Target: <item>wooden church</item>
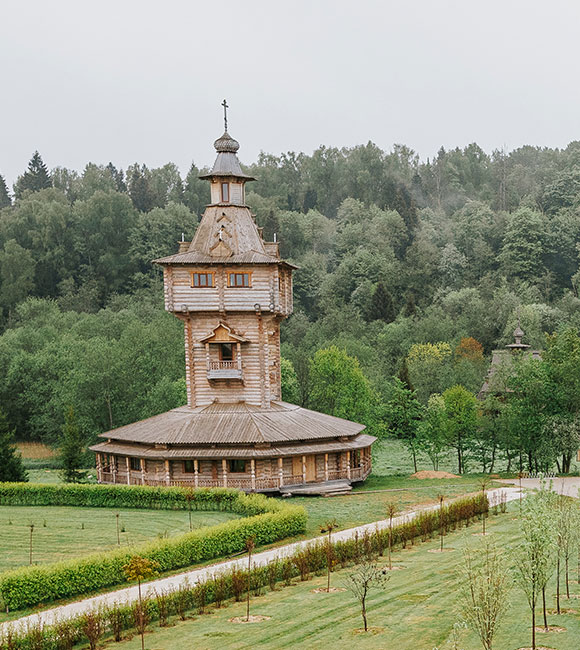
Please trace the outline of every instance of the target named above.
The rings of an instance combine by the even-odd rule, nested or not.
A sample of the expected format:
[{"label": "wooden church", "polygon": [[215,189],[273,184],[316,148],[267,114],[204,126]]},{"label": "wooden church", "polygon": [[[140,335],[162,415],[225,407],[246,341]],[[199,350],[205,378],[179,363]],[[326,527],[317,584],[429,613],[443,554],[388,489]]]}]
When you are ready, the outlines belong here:
[{"label": "wooden church", "polygon": [[189,485],[197,487],[233,487],[248,491],[330,491],[337,486],[348,489],[351,483],[364,480],[371,471],[371,446],[376,438],[364,433],[363,425],[282,402],[280,367],[280,323],[293,312],[292,273],[295,267],[281,259],[277,242],[265,242],[245,201],[245,184],[254,179],[243,172],[236,154],[240,145],[228,134],[225,116],[225,133],[213,143],[218,154],[212,171],[204,177],[211,185],[211,203],[207,206],[192,242],[181,242],[177,253],[154,261],[163,267],[165,308],[184,322],[187,405],[100,435],[105,440],[95,446],[98,482],[157,485]]}]

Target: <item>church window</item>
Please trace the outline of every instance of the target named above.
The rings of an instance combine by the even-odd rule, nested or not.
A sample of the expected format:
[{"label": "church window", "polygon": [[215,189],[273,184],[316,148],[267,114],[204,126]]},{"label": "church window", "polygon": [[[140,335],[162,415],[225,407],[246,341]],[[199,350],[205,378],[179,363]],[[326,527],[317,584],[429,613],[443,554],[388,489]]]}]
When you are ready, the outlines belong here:
[{"label": "church window", "polygon": [[219,355],[221,361],[233,361],[234,357],[234,353],[233,344],[229,343],[220,343],[219,346]]},{"label": "church window", "polygon": [[246,469],[246,460],[234,459],[229,461],[229,473],[245,473]]},{"label": "church window", "polygon": [[228,287],[250,287],[250,273],[228,273]]},{"label": "church window", "polygon": [[130,460],[130,469],[134,471],[140,471],[141,469],[140,460],[139,458],[131,457]]},{"label": "church window", "polygon": [[192,460],[185,460],[183,463],[183,469],[184,473],[194,473],[194,461]]},{"label": "church window", "polygon": [[211,272],[191,272],[191,287],[201,287],[214,288],[214,274]]},{"label": "church window", "polygon": [[229,183],[225,182],[221,182],[221,198],[222,202],[229,202]]}]

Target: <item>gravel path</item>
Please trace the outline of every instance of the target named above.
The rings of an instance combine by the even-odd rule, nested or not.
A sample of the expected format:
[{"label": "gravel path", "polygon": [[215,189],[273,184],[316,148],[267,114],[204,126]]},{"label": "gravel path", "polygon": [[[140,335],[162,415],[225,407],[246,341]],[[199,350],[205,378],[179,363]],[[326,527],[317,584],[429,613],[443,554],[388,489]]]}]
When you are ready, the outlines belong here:
[{"label": "gravel path", "polygon": [[[563,477],[559,478],[545,479],[542,481],[539,479],[521,479],[522,488],[527,489],[540,489],[542,482],[546,485],[551,487],[553,491],[559,494],[576,498],[579,498],[580,482],[580,477]],[[502,482],[510,483],[518,487],[519,483],[519,479],[502,479]]]},{"label": "gravel path", "polygon": [[[138,586],[132,586],[53,608],[2,624],[0,630],[8,626],[21,627],[41,622],[46,625],[90,611],[102,606],[111,606],[117,603],[126,603],[136,601],[138,597]],[[228,571],[237,566],[247,568],[247,555],[239,558],[225,561],[201,568],[145,583],[142,587],[144,595],[176,589],[186,581],[191,585],[204,581],[221,572]],[[277,558],[281,558],[292,554],[299,549],[326,539],[326,535],[321,537],[298,542],[256,553],[253,557],[253,565],[265,565]],[[381,529],[388,528],[389,520],[382,520],[334,533],[332,537],[334,541],[350,539],[356,535],[363,535],[365,531],[374,531],[377,527]],[[488,494],[491,503],[498,499],[501,493],[505,493],[508,502],[519,498],[519,489],[515,487],[490,490]],[[439,508],[437,504],[401,515],[393,519],[393,526],[412,520],[419,512]]]}]

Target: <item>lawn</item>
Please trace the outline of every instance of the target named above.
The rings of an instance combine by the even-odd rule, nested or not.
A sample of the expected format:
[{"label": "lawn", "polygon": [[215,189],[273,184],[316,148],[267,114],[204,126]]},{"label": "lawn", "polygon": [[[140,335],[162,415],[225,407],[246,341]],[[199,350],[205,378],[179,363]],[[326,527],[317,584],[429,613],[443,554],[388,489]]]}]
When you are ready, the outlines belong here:
[{"label": "lawn", "polygon": [[[165,629],[157,628],[146,636],[146,647],[161,650],[190,647],[199,649],[292,648],[359,648],[373,650],[388,648],[404,650],[451,650],[452,627],[459,619],[458,607],[460,601],[458,564],[461,560],[461,549],[467,545],[474,546],[481,544],[481,538],[473,535],[480,526],[447,535],[445,543],[456,550],[441,555],[427,552],[437,547],[437,540],[394,554],[395,563],[404,566],[403,570],[393,572],[385,590],[371,593],[368,611],[370,626],[377,628],[376,633],[360,633],[362,623],[358,608],[350,592],[314,594],[311,590],[325,585],[325,577],[319,577],[252,598],[251,613],[273,617],[269,621],[247,625],[237,625],[229,622],[229,618],[245,615],[245,603],[237,603]],[[510,609],[493,646],[499,650],[515,650],[530,645],[530,621],[529,608],[522,592],[515,586],[510,595]],[[549,615],[549,624],[565,627],[562,633],[538,634],[538,644],[559,650],[577,650],[580,636],[580,618],[569,614],[560,616]],[[519,538],[516,505],[510,513],[490,518],[488,529],[497,545],[504,548],[517,547]],[[481,646],[474,632],[467,631],[458,647],[464,650],[481,650]],[[135,637],[129,641],[110,645],[111,650],[139,650],[140,638]],[[332,574],[333,586],[343,586],[349,568]],[[549,588],[550,606],[555,588],[553,583]],[[573,584],[572,593],[580,593],[579,585]],[[568,607],[565,598],[562,606]]]},{"label": "lawn", "polygon": [[[38,564],[70,559],[95,551],[111,549],[117,547],[117,525],[116,514],[119,514],[120,543],[124,546],[161,536],[171,536],[189,531],[188,511],[148,510],[62,507],[52,506],[39,507],[29,506],[0,506],[0,529],[2,533],[0,545],[0,572],[29,563],[30,524],[34,524],[33,535],[33,563]],[[192,521],[193,527],[210,526],[239,517],[235,514],[226,512],[192,511]]]},{"label": "lawn", "polygon": [[399,513],[416,507],[437,502],[437,495],[441,493],[449,498],[480,490],[478,477],[463,477],[459,479],[412,479],[401,477],[379,477],[372,475],[363,486],[354,489],[352,493],[346,495],[326,498],[322,497],[292,497],[292,503],[304,506],[308,511],[307,537],[319,534],[319,527],[329,520],[335,520],[340,530],[387,518],[387,504],[392,501],[396,504]]}]

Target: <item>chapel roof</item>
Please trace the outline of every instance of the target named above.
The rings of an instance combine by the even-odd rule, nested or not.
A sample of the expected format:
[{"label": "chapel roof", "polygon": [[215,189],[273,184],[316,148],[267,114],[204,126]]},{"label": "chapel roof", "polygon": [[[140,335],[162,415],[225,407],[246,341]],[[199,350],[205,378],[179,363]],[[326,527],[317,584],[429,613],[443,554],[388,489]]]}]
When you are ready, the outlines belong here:
[{"label": "chapel roof", "polygon": [[103,433],[100,437],[118,441],[154,444],[174,445],[285,444],[355,436],[365,429],[364,425],[317,412],[284,402],[272,402],[268,409],[242,402],[227,403],[215,402],[209,405],[193,408],[185,406]]}]

